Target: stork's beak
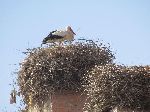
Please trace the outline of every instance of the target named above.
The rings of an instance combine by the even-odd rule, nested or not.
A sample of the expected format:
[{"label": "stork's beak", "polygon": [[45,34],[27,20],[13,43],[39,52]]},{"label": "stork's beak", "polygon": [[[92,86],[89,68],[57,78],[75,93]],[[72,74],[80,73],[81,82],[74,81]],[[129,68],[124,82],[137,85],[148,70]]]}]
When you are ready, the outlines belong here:
[{"label": "stork's beak", "polygon": [[74,36],[75,35],[77,34],[73,32]]},{"label": "stork's beak", "polygon": [[76,35],[76,33],[73,33],[75,32],[71,29],[70,29],[73,34]]}]

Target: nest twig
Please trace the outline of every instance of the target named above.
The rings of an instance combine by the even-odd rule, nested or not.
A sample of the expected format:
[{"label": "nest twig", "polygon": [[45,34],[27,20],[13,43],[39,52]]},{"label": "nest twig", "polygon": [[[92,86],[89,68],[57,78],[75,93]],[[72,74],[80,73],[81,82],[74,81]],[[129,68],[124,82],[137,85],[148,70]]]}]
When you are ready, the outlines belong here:
[{"label": "nest twig", "polygon": [[122,65],[108,64],[104,65],[106,66],[97,66],[90,72],[89,73],[89,77],[87,74],[87,81],[88,81],[90,85],[86,86],[86,90],[88,93],[89,99],[87,104],[86,104],[84,109],[88,112],[106,112],[111,110],[116,107],[123,108],[127,108],[133,110],[141,110],[139,111],[145,110],[149,110],[150,112],[150,66],[135,66],[127,67]]},{"label": "nest twig", "polygon": [[24,102],[28,105],[29,105],[30,99],[31,97],[34,104],[40,105],[44,103],[48,99],[49,95],[55,92],[59,92],[68,90],[72,90],[76,92],[79,91],[83,91],[82,85],[84,81],[83,76],[89,70],[96,65],[103,65],[107,63],[111,63],[114,58],[114,56],[110,50],[102,45],[98,45],[93,42],[79,43],[81,42],[73,44],[72,44],[65,46],[66,45],[58,46],[48,46],[44,48],[40,48],[28,49],[26,59],[21,63],[21,67],[19,72],[18,75],[18,83],[21,94],[23,96]]}]

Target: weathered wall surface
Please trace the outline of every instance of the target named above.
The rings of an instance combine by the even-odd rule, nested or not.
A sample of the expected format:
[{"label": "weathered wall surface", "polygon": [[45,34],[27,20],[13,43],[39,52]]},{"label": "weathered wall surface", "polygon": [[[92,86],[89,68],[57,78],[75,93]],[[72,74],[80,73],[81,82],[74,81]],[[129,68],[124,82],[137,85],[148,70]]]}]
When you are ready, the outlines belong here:
[{"label": "weathered wall surface", "polygon": [[85,94],[75,93],[77,94],[71,93],[66,93],[60,94],[61,93],[57,94],[56,94],[52,96],[52,112],[83,112],[83,107],[86,99],[86,95]]},{"label": "weathered wall surface", "polygon": [[[52,95],[51,96],[47,102],[41,110],[42,110],[42,112],[83,112],[83,107],[85,103],[87,97],[86,95],[81,93],[68,92],[64,92],[62,93],[56,93]],[[32,106],[29,110],[29,112],[41,112],[40,109],[38,107],[34,106],[33,108]]]}]

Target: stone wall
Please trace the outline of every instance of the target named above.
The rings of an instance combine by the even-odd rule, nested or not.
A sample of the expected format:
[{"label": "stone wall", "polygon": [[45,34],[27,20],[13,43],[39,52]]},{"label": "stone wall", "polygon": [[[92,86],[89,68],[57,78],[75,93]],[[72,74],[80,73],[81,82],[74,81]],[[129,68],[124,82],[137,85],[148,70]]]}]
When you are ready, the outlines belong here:
[{"label": "stone wall", "polygon": [[72,92],[68,92],[56,93],[52,95],[51,96],[47,102],[47,104],[46,102],[44,106],[45,107],[39,109],[38,107],[34,106],[35,107],[30,107],[29,112],[42,112],[39,110],[41,109],[42,111],[43,112],[83,112],[83,107],[86,100],[86,96],[87,98],[86,94],[78,93],[74,92],[70,91]]}]

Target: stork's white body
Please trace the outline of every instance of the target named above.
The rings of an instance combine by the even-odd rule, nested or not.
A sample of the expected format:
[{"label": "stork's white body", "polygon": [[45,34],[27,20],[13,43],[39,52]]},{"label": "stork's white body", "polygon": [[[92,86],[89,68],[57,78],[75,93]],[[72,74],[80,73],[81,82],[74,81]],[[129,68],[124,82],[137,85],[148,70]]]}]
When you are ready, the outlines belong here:
[{"label": "stork's white body", "polygon": [[51,34],[61,36],[65,38],[67,41],[68,39],[71,40],[74,38],[74,34],[70,31],[69,31],[63,30],[65,31],[57,31]]},{"label": "stork's white body", "polygon": [[69,25],[65,30],[58,30],[50,32],[50,34],[43,40],[43,44],[48,43],[49,43],[60,42],[58,43],[65,41],[70,41],[68,42],[73,41],[74,37],[74,35],[76,35],[73,31]]}]

